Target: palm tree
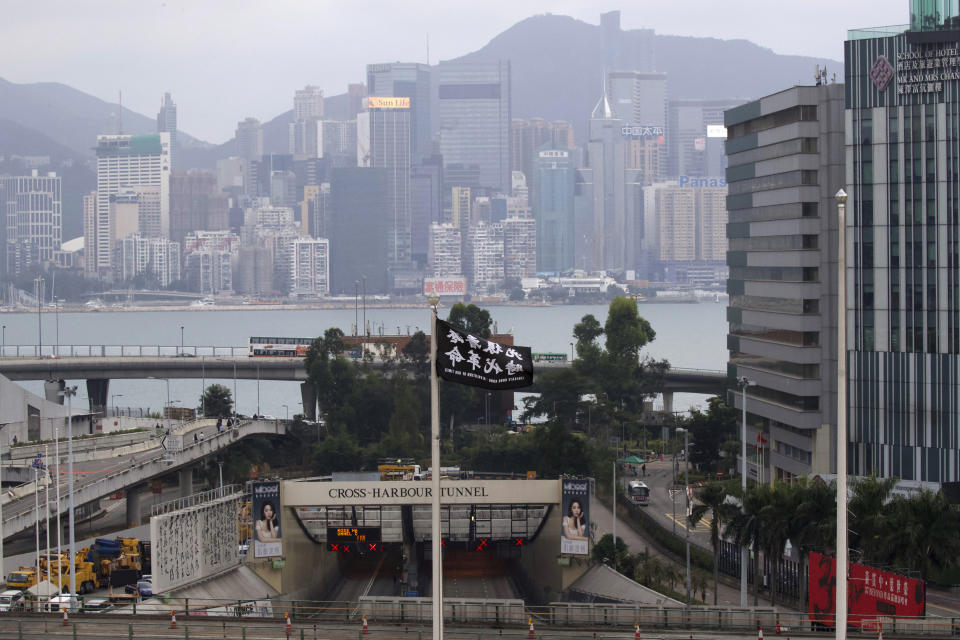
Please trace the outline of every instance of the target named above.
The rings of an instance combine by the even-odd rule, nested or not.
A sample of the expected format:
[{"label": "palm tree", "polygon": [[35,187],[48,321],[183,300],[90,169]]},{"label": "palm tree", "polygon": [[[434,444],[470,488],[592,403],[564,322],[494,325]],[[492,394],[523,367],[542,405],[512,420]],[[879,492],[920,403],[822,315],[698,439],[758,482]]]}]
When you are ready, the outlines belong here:
[{"label": "palm tree", "polygon": [[836,533],[836,483],[829,485],[819,478],[812,480],[798,479],[795,483],[799,494],[796,512],[793,517],[796,527],[791,540],[804,556],[808,551],[816,551],[829,555],[834,554]]},{"label": "palm tree", "polygon": [[697,497],[700,503],[693,506],[692,513],[689,519],[691,526],[700,520],[708,510],[711,514],[710,527],[710,538],[714,556],[713,568],[714,606],[718,603],[719,548],[720,536],[723,526],[736,516],[737,510],[735,506],[726,502],[728,494],[722,483],[710,483],[698,492]]},{"label": "palm tree", "polygon": [[765,524],[761,515],[762,508],[769,502],[769,487],[765,485],[755,485],[747,490],[746,494],[739,496],[742,502],[742,512],[738,513],[728,523],[724,532],[725,536],[732,536],[739,547],[750,546],[754,549],[754,606],[759,606],[760,574],[759,552],[763,541],[764,529]]},{"label": "palm tree", "polygon": [[863,563],[878,566],[888,565],[891,558],[891,548],[886,543],[885,537],[890,525],[890,511],[887,507],[892,490],[897,482],[897,478],[881,478],[871,477],[858,480],[853,485],[853,495],[850,501],[850,547],[861,551]]},{"label": "palm tree", "polygon": [[886,541],[894,551],[894,559],[919,571],[925,583],[933,570],[950,568],[956,566],[960,557],[960,523],[943,494],[923,489],[918,495],[908,498],[898,496],[890,503],[891,523]]},{"label": "palm tree", "polygon": [[776,605],[777,589],[779,585],[779,568],[786,543],[797,530],[796,510],[799,505],[800,491],[793,485],[778,482],[772,487],[767,489],[766,503],[760,509],[760,519],[762,523],[760,534],[760,545],[770,563],[772,575],[770,590],[771,605]]}]

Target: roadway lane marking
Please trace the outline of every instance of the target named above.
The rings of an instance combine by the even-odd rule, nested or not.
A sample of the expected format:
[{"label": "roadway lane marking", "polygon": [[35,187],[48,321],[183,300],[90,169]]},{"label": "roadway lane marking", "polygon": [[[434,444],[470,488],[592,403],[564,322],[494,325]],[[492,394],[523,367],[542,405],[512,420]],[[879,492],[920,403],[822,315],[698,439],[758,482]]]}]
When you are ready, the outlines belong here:
[{"label": "roadway lane marking", "polygon": [[948,612],[953,614],[960,615],[960,610],[952,608],[937,604],[930,603],[928,599],[927,605],[928,609],[931,608],[937,609]]},{"label": "roadway lane marking", "polygon": [[[702,517],[690,531],[694,532],[702,530],[700,528],[702,525],[705,531],[709,532],[710,528],[710,523],[704,519]],[[686,526],[685,519],[681,517],[675,517],[670,513],[665,513],[666,518],[676,523],[682,527]]]}]

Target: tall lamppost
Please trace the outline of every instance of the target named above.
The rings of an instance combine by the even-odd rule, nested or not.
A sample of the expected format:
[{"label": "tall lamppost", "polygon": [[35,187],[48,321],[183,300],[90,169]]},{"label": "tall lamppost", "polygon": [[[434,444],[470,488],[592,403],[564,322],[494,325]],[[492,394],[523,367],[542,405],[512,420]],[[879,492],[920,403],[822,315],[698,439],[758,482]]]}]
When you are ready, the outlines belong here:
[{"label": "tall lamppost", "polygon": [[42,357],[42,301],[44,297],[43,287],[44,285],[44,280],[40,275],[34,279],[35,285],[35,291],[37,299],[38,323],[38,349],[37,356],[38,358]]},{"label": "tall lamppost", "polygon": [[285,420],[288,420],[289,418],[288,406],[287,404],[283,404],[282,407],[284,408],[285,412]]},{"label": "tall lamppost", "polygon": [[[741,501],[741,513],[743,513],[747,484],[747,460],[746,429],[747,425],[746,392],[747,386],[756,386],[756,381],[750,380],[745,377],[738,377],[737,383],[742,393],[741,402],[742,406],[741,453],[741,488],[742,492]],[[749,552],[747,546],[741,547],[740,607],[747,607],[747,571],[749,560]]]},{"label": "tall lamppost", "polygon": [[359,284],[360,286],[359,280],[355,280],[355,315],[354,332],[354,336],[359,335]]},{"label": "tall lamppost", "polygon": [[0,350],[0,357],[5,356],[5,335],[6,325],[2,325],[2,350]]},{"label": "tall lamppost", "polygon": [[686,567],[686,608],[689,615],[690,609],[691,584],[690,563],[690,528],[689,517],[691,513],[690,488],[689,481],[689,430],[679,426],[676,430],[684,433],[685,484],[686,506],[687,504],[686,516],[684,519],[685,527]]},{"label": "tall lamppost", "polygon": [[184,344],[184,325],[180,325],[181,339],[181,355],[185,355]]},{"label": "tall lamppost", "polygon": [[[68,517],[70,562],[74,564],[76,556],[74,501],[74,480],[72,434],[72,399],[76,394],[77,386],[66,386],[61,393],[66,397],[68,409],[67,419],[68,455],[68,505],[69,513]],[[76,571],[70,570],[70,596],[76,596]],[[75,609],[75,597],[71,597],[69,606],[71,610]]]},{"label": "tall lamppost", "polygon": [[846,299],[845,214],[847,194],[841,189],[834,195],[837,203],[838,221],[837,234],[838,244],[837,277],[837,387],[836,452],[837,488],[836,549],[837,553],[836,572],[836,616],[835,627],[837,640],[846,640],[848,605],[848,542],[847,519],[847,423],[846,417],[847,405]]}]

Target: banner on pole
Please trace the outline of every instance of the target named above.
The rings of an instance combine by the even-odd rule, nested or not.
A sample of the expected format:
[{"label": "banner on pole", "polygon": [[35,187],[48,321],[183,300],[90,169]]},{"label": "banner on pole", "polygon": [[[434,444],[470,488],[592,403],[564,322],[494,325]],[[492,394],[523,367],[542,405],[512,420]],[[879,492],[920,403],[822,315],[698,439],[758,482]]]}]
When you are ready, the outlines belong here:
[{"label": "banner on pole", "polygon": [[585,479],[563,479],[562,484],[561,499],[562,519],[561,542],[561,554],[580,555],[589,555],[589,481]]},{"label": "banner on pole", "polygon": [[533,385],[533,370],[531,348],[505,345],[473,336],[437,318],[437,375],[445,380],[493,390],[519,388]]},{"label": "banner on pole", "polygon": [[260,482],[253,484],[253,512],[255,523],[254,557],[258,558],[279,556],[283,555],[280,522],[280,482]]}]

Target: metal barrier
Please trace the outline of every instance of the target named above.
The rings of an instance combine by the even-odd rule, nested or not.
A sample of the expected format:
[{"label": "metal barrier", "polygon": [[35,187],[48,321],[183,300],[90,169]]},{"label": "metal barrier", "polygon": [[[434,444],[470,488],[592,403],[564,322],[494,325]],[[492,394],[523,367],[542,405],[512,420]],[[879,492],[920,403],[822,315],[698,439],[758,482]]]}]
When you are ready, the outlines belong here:
[{"label": "metal barrier", "polygon": [[153,505],[151,515],[154,516],[179,510],[190,507],[198,506],[207,502],[220,499],[225,497],[242,494],[242,486],[234,484],[230,484],[193,494],[189,496],[178,498],[161,504]]},{"label": "metal barrier", "polygon": [[0,357],[43,358],[74,357],[191,357],[210,356],[241,357],[249,355],[249,346],[157,345],[40,345],[8,345],[0,345]]}]

